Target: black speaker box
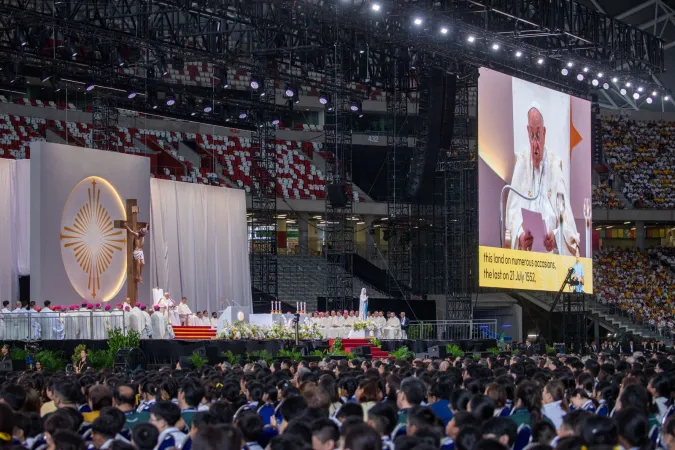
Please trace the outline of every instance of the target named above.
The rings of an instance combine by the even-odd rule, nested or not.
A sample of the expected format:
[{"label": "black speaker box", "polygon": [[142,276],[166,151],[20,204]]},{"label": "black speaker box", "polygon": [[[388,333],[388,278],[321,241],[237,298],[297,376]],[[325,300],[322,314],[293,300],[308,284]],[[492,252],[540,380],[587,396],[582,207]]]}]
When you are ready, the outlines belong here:
[{"label": "black speaker box", "polygon": [[0,372],[11,372],[13,369],[13,364],[11,360],[7,361],[0,362]]},{"label": "black speaker box", "polygon": [[360,346],[352,349],[351,353],[356,357],[365,357],[370,358],[371,356],[371,350],[370,346]]},{"label": "black speaker box", "polygon": [[329,201],[333,207],[344,207],[348,204],[347,188],[345,184],[341,183],[336,183],[327,185],[327,194]]},{"label": "black speaker box", "polygon": [[124,347],[119,349],[115,355],[113,366],[116,368],[122,368],[129,371],[135,370],[138,368],[146,368],[146,358],[144,353],[140,348]]},{"label": "black speaker box", "polygon": [[445,358],[447,355],[447,350],[445,346],[443,345],[437,345],[435,346],[430,346],[427,351],[430,358]]}]

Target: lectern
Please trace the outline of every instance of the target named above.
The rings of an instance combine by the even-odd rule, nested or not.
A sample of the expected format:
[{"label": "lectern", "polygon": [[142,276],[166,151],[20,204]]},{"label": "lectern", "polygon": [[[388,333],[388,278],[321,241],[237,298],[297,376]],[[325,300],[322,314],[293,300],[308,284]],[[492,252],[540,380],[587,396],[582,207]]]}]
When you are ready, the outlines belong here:
[{"label": "lectern", "polygon": [[217,330],[218,334],[222,332],[225,327],[226,323],[231,325],[237,322],[249,322],[249,308],[240,306],[228,306],[219,317]]}]

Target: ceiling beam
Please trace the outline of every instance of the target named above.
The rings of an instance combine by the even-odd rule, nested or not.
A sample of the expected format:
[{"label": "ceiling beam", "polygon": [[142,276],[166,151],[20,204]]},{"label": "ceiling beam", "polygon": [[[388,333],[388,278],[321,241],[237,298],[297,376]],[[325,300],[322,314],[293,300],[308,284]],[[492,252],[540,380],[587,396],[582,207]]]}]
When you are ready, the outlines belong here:
[{"label": "ceiling beam", "polygon": [[622,20],[640,11],[645,8],[655,4],[657,0],[647,0],[624,12],[616,16],[615,19],[620,20]]}]

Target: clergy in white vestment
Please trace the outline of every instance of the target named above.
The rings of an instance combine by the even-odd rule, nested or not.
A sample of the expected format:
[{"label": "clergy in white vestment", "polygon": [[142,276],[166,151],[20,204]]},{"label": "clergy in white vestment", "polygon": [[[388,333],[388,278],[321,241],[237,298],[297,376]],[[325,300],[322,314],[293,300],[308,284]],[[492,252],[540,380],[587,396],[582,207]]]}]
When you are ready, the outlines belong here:
[{"label": "clergy in white vestment", "polygon": [[118,329],[124,332],[126,330],[125,325],[125,313],[122,308],[124,307],[121,303],[117,303],[114,310],[110,314],[109,321],[108,332]]},{"label": "clergy in white vestment", "polygon": [[28,314],[30,325],[30,340],[39,340],[41,337],[41,319],[39,315],[39,311],[38,311],[34,302],[31,302],[31,306],[28,312]]},{"label": "clergy in white vestment", "polygon": [[188,319],[193,314],[191,310],[187,304],[187,298],[182,296],[180,304],[178,304],[177,309],[181,325],[187,325]]},{"label": "clergy in white vestment", "polygon": [[92,320],[93,324],[91,330],[91,338],[95,340],[102,340],[108,338],[105,336],[106,324],[106,319],[108,314],[103,312],[100,302],[94,305],[94,309],[92,312]]},{"label": "clergy in white vestment", "polygon": [[54,332],[53,322],[55,315],[51,308],[51,302],[48,300],[46,300],[42,309],[39,314],[39,320],[41,327],[41,340],[51,340],[55,338],[53,336]]},{"label": "clergy in white vestment", "polygon": [[52,321],[53,339],[57,340],[61,340],[65,339],[65,327],[64,323],[65,307],[66,306],[62,307],[58,305],[54,307],[54,313],[55,317]]},{"label": "clergy in white vestment", "polygon": [[160,313],[160,306],[155,304],[154,308],[155,312],[151,315],[152,330],[152,339],[168,339],[168,323],[165,316]]},{"label": "clergy in white vestment", "polygon": [[[576,227],[570,203],[571,199],[569,189],[565,181],[563,161],[552,151],[546,147],[546,128],[541,108],[534,102],[527,114],[528,123],[527,130],[529,142],[529,148],[516,151],[516,161],[510,186],[521,195],[509,190],[505,215],[505,247],[521,250],[532,250],[533,246],[544,249],[549,253],[561,253],[567,255],[574,255],[580,237]],[[543,242],[535,242],[530,230],[524,228],[522,210],[524,209],[540,213],[546,227],[546,235],[537,237]],[[559,243],[560,209],[562,209],[562,238],[564,242]],[[553,124],[554,127],[561,124]]]},{"label": "clergy in white vestment", "polygon": [[[78,339],[91,339],[91,322],[92,318],[88,309],[88,303],[82,303],[80,308],[76,313],[77,318],[78,322],[78,332],[79,330]],[[93,310],[93,304],[92,307]]]},{"label": "clergy in white vestment", "polygon": [[147,310],[147,306],[142,304],[140,308],[144,321],[144,326],[142,334],[142,338],[151,338],[153,330],[152,329],[151,317]]},{"label": "clergy in white vestment", "polygon": [[359,308],[359,318],[362,320],[366,320],[368,309],[368,298],[366,288],[362,288],[360,295]]},{"label": "clergy in white vestment", "polygon": [[65,335],[65,339],[79,339],[79,323],[75,305],[70,305],[67,313],[64,318]]},{"label": "clergy in white vestment", "polygon": [[131,314],[130,323],[131,328],[138,332],[141,337],[143,337],[145,325],[145,319],[140,308],[141,305],[138,301],[131,310]]},{"label": "clergy in white vestment", "polygon": [[389,317],[384,328],[384,337],[388,339],[398,339],[400,335],[401,326],[400,324],[400,320],[396,317],[394,313],[389,313]]},{"label": "clergy in white vestment", "polygon": [[218,313],[216,312],[212,312],[211,317],[211,327],[215,329],[217,329],[218,325]]},{"label": "clergy in white vestment", "polygon": [[374,322],[376,326],[380,331],[381,333],[382,329],[386,326],[387,319],[384,317],[384,313],[381,311],[379,311],[375,313],[376,317],[374,318]]},{"label": "clergy in white vestment", "polygon": [[157,305],[160,306],[160,312],[164,314],[164,315],[168,322],[170,319],[170,309],[174,306],[176,306],[176,302],[172,299],[169,292],[165,292],[163,296],[158,300]]},{"label": "clergy in white vestment", "polygon": [[173,305],[169,310],[169,322],[172,327],[181,325],[180,318],[177,308],[177,306]]},{"label": "clergy in white vestment", "polygon": [[[5,339],[10,340],[11,333],[8,328],[11,321],[9,314],[11,314],[11,310],[8,309],[10,302],[5,300],[0,311],[0,339]],[[9,321],[5,322],[5,320],[6,319]]]},{"label": "clergy in white vestment", "polygon": [[198,311],[197,313],[190,316],[189,321],[189,325],[192,326],[204,326],[202,315],[202,312]]}]

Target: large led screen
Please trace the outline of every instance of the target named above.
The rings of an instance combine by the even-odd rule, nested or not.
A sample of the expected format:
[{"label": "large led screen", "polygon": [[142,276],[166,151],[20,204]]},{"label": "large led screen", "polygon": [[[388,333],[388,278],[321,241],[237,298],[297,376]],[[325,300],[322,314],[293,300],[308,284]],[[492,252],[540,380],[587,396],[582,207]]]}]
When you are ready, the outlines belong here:
[{"label": "large led screen", "polygon": [[512,289],[558,291],[571,270],[570,282],[565,291],[592,293],[591,170],[591,103],[587,101],[485,68],[481,68],[478,87],[479,225],[479,278],[481,286]]}]

